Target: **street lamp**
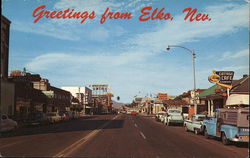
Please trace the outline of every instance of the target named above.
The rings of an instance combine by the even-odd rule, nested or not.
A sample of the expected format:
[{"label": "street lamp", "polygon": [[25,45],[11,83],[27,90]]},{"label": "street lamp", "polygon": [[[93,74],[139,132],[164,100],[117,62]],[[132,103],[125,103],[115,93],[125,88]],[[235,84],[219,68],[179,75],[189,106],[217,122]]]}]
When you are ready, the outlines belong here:
[{"label": "street lamp", "polygon": [[183,46],[175,45],[167,45],[169,46],[165,49],[169,51],[171,47],[177,47],[182,48],[186,50],[192,54],[193,71],[193,81],[194,95],[194,99],[193,97],[194,101],[193,99],[194,105],[194,111],[196,115],[197,113],[197,109],[196,94],[196,84],[195,69],[195,61],[196,55],[194,50],[191,50]]}]

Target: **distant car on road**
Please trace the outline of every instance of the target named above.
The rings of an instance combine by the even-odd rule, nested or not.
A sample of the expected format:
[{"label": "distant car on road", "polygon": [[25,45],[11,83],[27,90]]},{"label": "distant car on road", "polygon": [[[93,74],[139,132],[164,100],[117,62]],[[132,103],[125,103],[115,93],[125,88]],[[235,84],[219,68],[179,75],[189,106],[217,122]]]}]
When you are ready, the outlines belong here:
[{"label": "distant car on road", "polygon": [[184,125],[185,131],[192,131],[196,134],[199,135],[197,134],[203,133],[203,119],[204,121],[206,119],[206,115],[196,114],[197,115],[193,115],[192,118],[184,121]]},{"label": "distant car on road", "polygon": [[137,115],[139,113],[136,111],[131,111],[131,115]]},{"label": "distant car on road", "polygon": [[164,118],[164,125],[165,123],[168,127],[170,124],[181,124],[182,124],[182,126],[184,121],[183,116],[180,110],[176,109],[168,109],[166,116]]},{"label": "distant car on road", "polygon": [[79,118],[80,116],[81,115],[77,112],[73,111],[72,114],[72,118],[75,119]]},{"label": "distant car on road", "polygon": [[17,128],[18,125],[17,122],[11,119],[5,114],[0,114],[0,132],[8,132],[13,130]]},{"label": "distant car on road", "polygon": [[61,120],[61,116],[56,112],[50,112],[46,114],[47,118],[50,123],[54,123],[62,121]]}]

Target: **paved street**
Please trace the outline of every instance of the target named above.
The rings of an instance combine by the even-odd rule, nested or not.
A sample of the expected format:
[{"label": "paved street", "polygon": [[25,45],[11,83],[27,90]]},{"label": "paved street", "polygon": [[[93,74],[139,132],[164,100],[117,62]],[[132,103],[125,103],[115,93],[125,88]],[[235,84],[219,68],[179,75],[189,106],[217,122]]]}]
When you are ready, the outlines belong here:
[{"label": "paved street", "polygon": [[211,139],[206,139],[200,135],[196,135],[190,132],[185,132],[183,127],[177,126],[172,126],[168,127],[154,120],[154,118],[147,116],[136,116],[122,114],[118,115],[95,115],[52,125],[37,127],[21,128],[10,135],[2,135],[0,147],[1,156],[45,156],[68,157],[143,157],[152,157],[156,158],[165,157],[225,157],[246,158],[248,154],[248,149],[246,144],[243,144],[238,147],[233,145],[224,146],[219,140]]}]

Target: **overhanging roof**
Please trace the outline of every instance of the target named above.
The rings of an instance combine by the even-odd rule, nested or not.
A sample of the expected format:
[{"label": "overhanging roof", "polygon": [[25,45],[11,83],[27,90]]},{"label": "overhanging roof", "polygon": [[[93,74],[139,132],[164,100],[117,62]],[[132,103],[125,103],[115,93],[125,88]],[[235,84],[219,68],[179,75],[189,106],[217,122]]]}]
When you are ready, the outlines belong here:
[{"label": "overhanging roof", "polygon": [[216,85],[214,85],[211,87],[210,87],[199,94],[199,97],[204,97],[212,95],[216,95],[215,90],[216,89],[225,89],[220,86],[215,84]]}]

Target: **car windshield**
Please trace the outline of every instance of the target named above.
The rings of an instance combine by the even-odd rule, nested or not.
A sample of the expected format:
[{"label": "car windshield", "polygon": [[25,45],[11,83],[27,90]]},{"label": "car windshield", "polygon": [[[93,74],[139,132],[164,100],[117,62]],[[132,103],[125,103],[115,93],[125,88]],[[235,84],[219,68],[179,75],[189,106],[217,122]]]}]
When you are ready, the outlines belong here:
[{"label": "car windshield", "polygon": [[158,115],[164,115],[166,113],[161,112],[163,113],[158,113]]},{"label": "car windshield", "polygon": [[198,117],[197,119],[198,121],[202,121],[207,118],[205,117],[201,116],[203,117]]},{"label": "car windshield", "polygon": [[177,110],[169,110],[169,113],[181,113],[181,111]]}]

